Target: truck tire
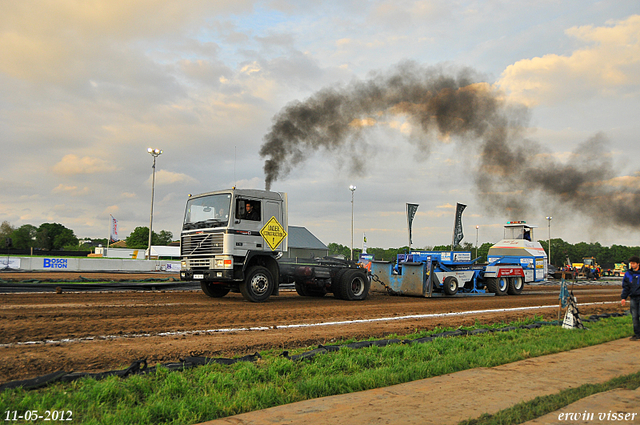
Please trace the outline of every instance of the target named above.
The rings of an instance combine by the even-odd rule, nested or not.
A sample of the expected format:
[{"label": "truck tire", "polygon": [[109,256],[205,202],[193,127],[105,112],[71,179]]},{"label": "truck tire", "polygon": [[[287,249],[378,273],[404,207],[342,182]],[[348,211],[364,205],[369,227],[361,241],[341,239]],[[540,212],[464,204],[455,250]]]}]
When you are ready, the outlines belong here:
[{"label": "truck tire", "polygon": [[313,297],[320,298],[325,296],[326,295],[326,291],[324,291],[321,289],[307,288],[307,292],[308,296]]},{"label": "truck tire", "polygon": [[295,282],[295,288],[297,293],[301,296],[317,297],[318,298],[323,297],[327,294],[323,289],[319,288],[308,287],[304,285],[304,283],[299,282]]},{"label": "truck tire", "polygon": [[306,289],[303,283],[299,282],[295,282],[295,289],[299,296],[308,296],[307,290]]},{"label": "truck tire", "polygon": [[509,283],[508,279],[504,277],[498,278],[487,278],[485,284],[489,292],[496,294],[496,296],[501,296],[507,294]]},{"label": "truck tire", "polygon": [[350,271],[352,269],[348,269],[344,268],[346,269],[341,269],[337,271],[332,279],[332,281],[330,289],[336,299],[343,299],[341,293],[342,280],[345,273]]},{"label": "truck tire", "polygon": [[509,279],[508,294],[513,295],[517,295],[521,294],[523,290],[524,284],[523,278],[518,276],[519,277],[513,277]]},{"label": "truck tire", "polygon": [[356,269],[352,269],[345,272],[342,276],[339,289],[340,298],[350,301],[358,301],[366,299],[369,291],[370,282],[366,275],[362,270]]},{"label": "truck tire", "polygon": [[224,285],[211,282],[201,282],[201,288],[204,293],[208,296],[214,298],[219,298],[223,297],[229,293],[230,288]]},{"label": "truck tire", "polygon": [[252,302],[262,302],[268,299],[274,290],[275,283],[271,273],[267,268],[260,266],[253,266],[248,269],[244,280],[240,285],[240,292],[245,299]]},{"label": "truck tire", "polygon": [[459,287],[459,283],[456,277],[454,276],[449,276],[444,279],[443,288],[445,294],[451,296],[455,295],[458,291]]}]

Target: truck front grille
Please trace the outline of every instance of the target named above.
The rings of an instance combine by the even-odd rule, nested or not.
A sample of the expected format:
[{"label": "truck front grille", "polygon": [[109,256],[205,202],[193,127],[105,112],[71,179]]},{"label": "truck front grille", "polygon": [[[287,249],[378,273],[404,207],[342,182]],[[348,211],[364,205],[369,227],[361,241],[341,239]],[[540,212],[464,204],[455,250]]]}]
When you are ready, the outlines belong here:
[{"label": "truck front grille", "polygon": [[219,254],[223,253],[223,241],[224,235],[221,233],[200,233],[196,234],[191,234],[183,235],[181,243],[181,255],[190,257],[197,256],[209,256],[213,254]]},{"label": "truck front grille", "polygon": [[191,258],[193,259],[189,259],[189,267],[194,268],[203,268],[210,269],[211,267],[211,261],[209,258],[201,259],[195,259]]}]

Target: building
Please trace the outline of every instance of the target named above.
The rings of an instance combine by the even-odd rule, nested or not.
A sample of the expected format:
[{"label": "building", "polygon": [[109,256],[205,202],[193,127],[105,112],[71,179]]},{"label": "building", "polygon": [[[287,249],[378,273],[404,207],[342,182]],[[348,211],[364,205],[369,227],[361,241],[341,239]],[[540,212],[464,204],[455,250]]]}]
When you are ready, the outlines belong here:
[{"label": "building", "polygon": [[328,247],[309,231],[305,227],[297,226],[288,226],[288,251],[283,253],[283,258],[303,258],[324,257],[328,255]]}]

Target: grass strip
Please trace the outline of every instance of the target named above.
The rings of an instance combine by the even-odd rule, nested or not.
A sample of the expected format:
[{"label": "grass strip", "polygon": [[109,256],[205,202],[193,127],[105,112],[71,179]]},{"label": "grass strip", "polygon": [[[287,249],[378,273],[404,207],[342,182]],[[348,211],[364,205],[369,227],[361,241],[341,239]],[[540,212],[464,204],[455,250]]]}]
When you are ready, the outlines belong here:
[{"label": "grass strip", "polygon": [[501,425],[520,424],[537,418],[560,409],[591,395],[619,388],[634,390],[640,387],[640,372],[614,378],[604,383],[596,384],[585,384],[579,387],[563,390],[556,394],[536,397],[535,399],[525,402],[521,402],[514,406],[496,413],[492,415],[484,414],[477,418],[460,422],[459,425]]},{"label": "grass strip", "polygon": [[[0,393],[0,412],[35,410],[72,410],[74,422],[93,424],[191,424],[303,400],[388,386],[478,367],[491,367],[524,359],[599,344],[631,335],[630,316],[605,319],[588,325],[590,330],[567,330],[557,326],[545,326],[538,329],[522,329],[452,338],[439,338],[424,344],[403,344],[357,349],[345,349],[316,357],[311,361],[293,362],[277,355],[275,349],[261,353],[263,360],[256,363],[238,363],[228,367],[214,364],[174,373],[160,367],[154,374],[133,376],[127,379],[111,378],[100,381],[86,379],[64,384],[55,384],[42,390],[26,391],[18,388]],[[432,333],[423,331],[398,338],[420,338]],[[514,325],[533,323],[535,319],[511,324]]]}]

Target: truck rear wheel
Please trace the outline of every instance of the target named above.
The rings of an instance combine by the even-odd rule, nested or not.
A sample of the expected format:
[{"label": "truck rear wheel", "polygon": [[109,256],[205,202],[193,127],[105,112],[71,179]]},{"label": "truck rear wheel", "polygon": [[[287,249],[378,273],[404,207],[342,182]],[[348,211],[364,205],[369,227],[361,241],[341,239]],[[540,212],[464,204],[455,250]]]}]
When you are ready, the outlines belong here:
[{"label": "truck rear wheel", "polygon": [[446,295],[452,296],[456,294],[458,291],[459,287],[459,283],[456,277],[454,276],[449,276],[445,278],[443,285],[443,289]]},{"label": "truck rear wheel", "polygon": [[307,287],[304,283],[300,282],[295,282],[295,288],[297,293],[301,296],[318,297],[318,298],[323,297],[327,293],[322,288],[312,287]]},{"label": "truck rear wheel", "polygon": [[214,298],[219,298],[223,297],[229,293],[230,288],[222,284],[211,282],[201,282],[201,288],[204,293],[208,296]]},{"label": "truck rear wheel", "polygon": [[275,283],[271,273],[267,268],[260,266],[252,266],[247,272],[244,280],[240,285],[240,292],[245,299],[252,302],[262,302],[268,299],[272,293],[275,285]]},{"label": "truck rear wheel", "polygon": [[521,294],[524,285],[522,277],[513,277],[509,279],[508,295],[509,294],[513,295],[517,295]]},{"label": "truck rear wheel", "polygon": [[340,298],[351,301],[358,300],[365,300],[369,291],[370,283],[365,273],[358,269],[353,269],[345,272],[341,279],[339,290]]},{"label": "truck rear wheel", "polygon": [[509,284],[508,279],[504,277],[500,277],[498,278],[490,278],[486,279],[486,284],[487,290],[492,293],[496,294],[497,296],[506,295],[508,290]]},{"label": "truck rear wheel", "polygon": [[299,296],[308,296],[307,290],[306,289],[303,283],[299,282],[295,282],[295,289]]},{"label": "truck rear wheel", "polygon": [[307,292],[308,296],[313,297],[320,298],[325,296],[326,295],[326,291],[324,291],[321,289],[313,289],[307,288]]},{"label": "truck rear wheel", "polygon": [[330,288],[331,292],[333,293],[334,297],[338,299],[342,299],[342,297],[340,289],[342,285],[342,279],[346,272],[350,271],[350,269],[339,269],[332,278],[332,282]]}]

